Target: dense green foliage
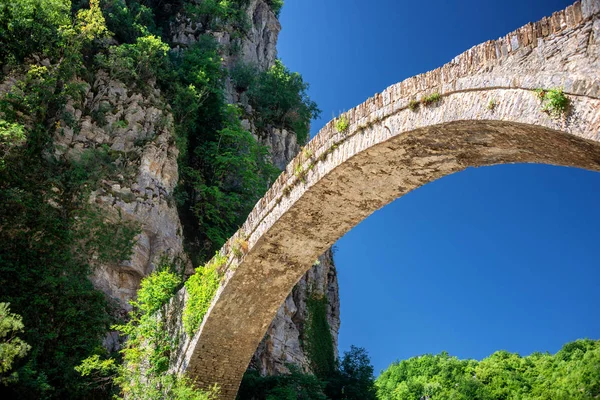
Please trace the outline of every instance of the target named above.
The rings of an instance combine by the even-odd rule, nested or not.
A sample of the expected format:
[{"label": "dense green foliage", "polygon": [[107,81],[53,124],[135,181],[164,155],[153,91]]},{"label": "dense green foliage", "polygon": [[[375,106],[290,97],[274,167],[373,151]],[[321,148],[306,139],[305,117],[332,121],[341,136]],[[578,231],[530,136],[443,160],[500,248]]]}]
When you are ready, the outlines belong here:
[{"label": "dense green foliage", "polygon": [[257,371],[249,370],[244,376],[237,398],[239,400],[294,400],[298,399],[305,400],[326,400],[327,398],[323,391],[326,384],[313,375],[304,373],[297,367],[293,365],[287,365],[291,373],[279,375],[261,377]]},{"label": "dense green foliage", "polygon": [[168,372],[171,356],[177,345],[176,339],[169,335],[162,316],[158,311],[171,299],[181,282],[180,278],[174,273],[165,268],[148,276],[142,281],[137,300],[132,302],[133,308],[129,315],[129,321],[125,324],[115,327],[129,339],[121,351],[123,363],[113,358],[103,358],[96,354],[84,360],[76,369],[82,375],[91,377],[93,383],[100,386],[114,385],[120,388],[117,398],[125,397],[142,400],[157,400],[161,399],[182,400],[212,400],[217,391],[209,393],[195,389],[189,380]]},{"label": "dense green foliage", "polygon": [[66,40],[60,31],[71,24],[69,0],[49,0],[45,1],[31,0],[18,0],[20,1],[1,2],[0,7],[0,56],[0,70],[4,63],[18,64],[24,61],[26,57],[34,52],[49,55],[55,55],[57,48],[56,43]]},{"label": "dense green foliage", "polygon": [[268,152],[265,146],[259,145],[254,137],[240,125],[238,108],[225,103],[224,88],[227,71],[222,68],[218,45],[212,37],[204,36],[185,52],[173,55],[171,62],[172,68],[161,75],[173,109],[180,157],[179,161],[180,183],[177,192],[177,197],[186,235],[188,248],[192,255],[195,263],[202,263],[211,257],[240,226],[258,199],[263,195],[275,178],[278,172],[268,161]]},{"label": "dense green foliage", "polygon": [[304,144],[308,139],[310,121],[320,115],[320,111],[315,103],[309,98],[307,93],[309,86],[298,73],[293,73],[278,60],[268,71],[252,73],[257,70],[254,66],[239,65],[234,68],[232,77],[238,90],[246,90],[250,104],[256,112],[254,123],[261,130],[269,125],[289,129],[296,133],[299,143]]},{"label": "dense green foliage", "polygon": [[4,165],[4,159],[13,148],[23,144],[26,138],[24,126],[17,123],[9,123],[3,120],[0,120],[0,169],[2,169]]},{"label": "dense green foliage", "polygon": [[228,28],[229,31],[237,34],[246,32],[250,27],[250,21],[245,10],[250,0],[203,0],[202,2],[194,3],[190,2],[186,3],[185,7],[187,14],[193,17],[211,30],[220,30]]},{"label": "dense green foliage", "polygon": [[188,335],[193,336],[200,325],[220,284],[220,278],[218,269],[226,262],[226,257],[222,256],[217,253],[211,262],[205,266],[197,268],[195,272],[185,283],[189,297],[182,315],[183,324]]},{"label": "dense green foliage", "polygon": [[504,351],[500,351],[479,362],[474,360],[460,360],[445,353],[438,355],[426,355],[395,363],[382,373],[376,382],[378,397],[383,400],[419,400],[425,398],[433,400],[455,399],[476,400],[584,400],[597,399],[600,395],[600,341],[580,340],[566,344],[556,355],[536,353],[526,357]]},{"label": "dense green foliage", "polygon": [[17,380],[18,376],[16,372],[8,373],[12,368],[13,362],[24,357],[31,347],[16,335],[22,332],[24,327],[21,316],[10,312],[10,304],[6,303],[0,303],[0,384],[8,384]]},{"label": "dense green foliage", "polygon": [[327,317],[327,298],[324,296],[309,295],[307,299],[307,308],[308,314],[305,328],[303,346],[310,362],[310,366],[315,375],[321,379],[326,379],[332,375],[336,368],[333,341]]},{"label": "dense green foliage", "polygon": [[209,252],[213,252],[220,248],[244,221],[256,202],[266,191],[279,172],[267,161],[267,148],[259,144],[252,135],[241,127],[236,109],[232,105],[226,109],[230,114],[225,116],[222,129],[218,130],[215,140],[203,143],[194,149],[193,160],[196,168],[182,168],[184,183],[191,186],[194,201],[189,205],[198,224],[198,240],[205,238],[203,257]]},{"label": "dense green foliage", "polygon": [[[21,77],[13,89],[0,98],[3,163],[0,173],[0,244],[0,299],[11,303],[12,309],[23,317],[24,330],[21,337],[32,347],[27,356],[13,363],[13,372],[18,374],[19,381],[0,387],[0,397],[41,398],[79,398],[92,395],[86,384],[74,370],[74,366],[98,347],[109,324],[110,307],[104,295],[94,289],[88,279],[91,270],[89,260],[115,262],[128,257],[136,227],[116,221],[109,221],[87,202],[90,190],[99,180],[113,172],[108,155],[101,149],[88,149],[77,159],[66,159],[55,155],[52,137],[61,126],[57,122],[66,101],[81,97],[80,85],[73,78],[84,69],[84,47],[95,37],[104,35],[103,21],[96,1],[89,10],[82,10],[72,19],[69,1],[20,0],[1,4],[0,9],[1,62]],[[29,66],[20,63],[33,55],[39,58],[47,57],[48,65],[33,64]]]},{"label": "dense green foliage", "polygon": [[370,362],[370,359],[365,349],[352,346],[350,350],[344,353],[344,355],[336,369],[328,379],[325,393],[327,394],[328,398],[336,400],[374,400],[377,398],[374,383],[373,367]]},{"label": "dense green foliage", "polygon": [[162,66],[169,48],[161,39],[153,35],[137,37],[133,44],[125,44],[109,47],[107,55],[99,54],[96,59],[97,65],[107,71],[112,77],[130,85],[131,86],[135,85],[142,87],[150,80],[154,78],[158,69]]}]

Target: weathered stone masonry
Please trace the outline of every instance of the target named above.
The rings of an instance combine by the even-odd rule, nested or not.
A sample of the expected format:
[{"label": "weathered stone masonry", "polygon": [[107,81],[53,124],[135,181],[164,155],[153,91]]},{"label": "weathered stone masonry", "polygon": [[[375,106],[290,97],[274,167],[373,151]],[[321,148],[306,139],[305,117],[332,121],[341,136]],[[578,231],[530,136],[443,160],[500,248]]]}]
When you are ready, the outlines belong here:
[{"label": "weathered stone masonry", "polygon": [[[187,374],[203,386],[219,383],[223,399],[233,399],[247,365],[273,317],[293,286],[310,267],[315,259],[345,233],[373,212],[406,193],[443,176],[471,167],[520,162],[542,163],[600,170],[600,0],[585,0],[536,23],[528,25],[504,37],[472,48],[440,68],[394,85],[345,114],[351,124],[346,132],[337,132],[332,120],[287,167],[265,196],[257,204],[244,225],[221,250],[229,257],[228,268],[220,288],[198,332],[191,338],[182,335],[180,355],[173,369]],[[544,113],[533,89],[562,87],[570,100],[568,113],[559,119]],[[440,93],[441,101],[411,111],[408,104],[432,93]],[[236,259],[230,250],[238,237],[248,238],[249,249],[242,259]],[[178,326],[178,313],[172,313],[172,326]],[[183,290],[177,297],[181,303],[187,294]],[[497,105],[491,109],[487,107],[491,99]]]}]

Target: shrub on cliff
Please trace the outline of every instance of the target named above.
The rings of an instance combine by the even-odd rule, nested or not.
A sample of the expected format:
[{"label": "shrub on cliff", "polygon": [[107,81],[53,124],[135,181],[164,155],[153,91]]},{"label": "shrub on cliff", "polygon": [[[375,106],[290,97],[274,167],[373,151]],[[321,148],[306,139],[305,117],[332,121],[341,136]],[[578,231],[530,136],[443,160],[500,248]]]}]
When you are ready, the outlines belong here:
[{"label": "shrub on cliff", "polygon": [[320,116],[320,111],[314,101],[310,100],[308,93],[309,86],[298,72],[293,73],[279,60],[268,70],[259,74],[248,90],[249,103],[255,109],[255,123],[258,129],[263,129],[269,125],[292,130],[296,133],[299,144],[304,144],[308,139],[310,121]]},{"label": "shrub on cliff", "polygon": [[114,327],[128,338],[121,352],[123,363],[114,358],[106,358],[96,354],[86,359],[74,369],[90,380],[93,385],[102,386],[112,385],[117,388],[115,398],[143,399],[200,400],[214,400],[218,391],[214,390],[208,392],[196,389],[189,379],[168,372],[171,359],[177,346],[177,339],[168,334],[162,315],[158,311],[169,302],[181,282],[180,278],[169,269],[165,268],[152,274],[142,280],[136,301],[131,302],[133,309],[129,314],[129,321],[125,324]]},{"label": "shrub on cliff", "polygon": [[281,16],[280,15],[281,10],[284,4],[284,0],[267,0],[267,2],[270,6],[272,10],[277,17]]}]

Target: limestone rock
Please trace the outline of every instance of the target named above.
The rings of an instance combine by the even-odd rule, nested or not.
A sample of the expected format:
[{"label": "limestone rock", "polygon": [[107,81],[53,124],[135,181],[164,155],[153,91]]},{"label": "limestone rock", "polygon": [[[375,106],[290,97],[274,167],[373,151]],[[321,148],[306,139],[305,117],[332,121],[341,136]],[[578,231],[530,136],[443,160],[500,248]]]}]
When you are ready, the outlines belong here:
[{"label": "limestone rock", "polygon": [[151,273],[163,258],[171,262],[178,262],[190,271],[191,265],[184,252],[181,223],[172,196],[178,177],[177,161],[178,153],[174,139],[172,116],[162,109],[158,89],[144,95],[130,90],[124,83],[110,79],[106,73],[99,71],[93,86],[88,88],[82,104],[69,103],[64,110],[69,116],[69,121],[60,121],[61,128],[55,135],[56,152],[58,156],[76,158],[86,149],[104,147],[117,157],[115,163],[120,171],[119,175],[103,181],[92,193],[89,201],[105,210],[107,219],[122,218],[127,221],[132,221],[142,230],[135,240],[131,258],[116,265],[95,264],[92,278],[93,284],[119,303],[122,313],[129,309],[129,300],[135,297],[141,279]]}]

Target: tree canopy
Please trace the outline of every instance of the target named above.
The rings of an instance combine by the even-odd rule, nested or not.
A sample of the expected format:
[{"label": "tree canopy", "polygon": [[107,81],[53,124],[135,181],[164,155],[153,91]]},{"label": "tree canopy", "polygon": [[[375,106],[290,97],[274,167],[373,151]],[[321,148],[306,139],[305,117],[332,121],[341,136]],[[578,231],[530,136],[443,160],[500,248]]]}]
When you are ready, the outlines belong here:
[{"label": "tree canopy", "polygon": [[376,382],[378,398],[382,400],[448,400],[453,399],[476,400],[595,400],[600,396],[600,341],[586,340],[578,340],[567,344],[554,355],[546,353],[534,353],[525,357],[505,351],[498,351],[481,361],[471,360],[461,360],[446,353],[435,355],[425,355],[394,363],[380,375]]}]

